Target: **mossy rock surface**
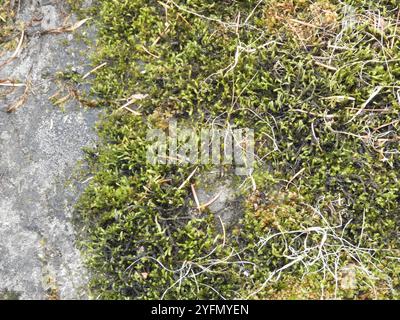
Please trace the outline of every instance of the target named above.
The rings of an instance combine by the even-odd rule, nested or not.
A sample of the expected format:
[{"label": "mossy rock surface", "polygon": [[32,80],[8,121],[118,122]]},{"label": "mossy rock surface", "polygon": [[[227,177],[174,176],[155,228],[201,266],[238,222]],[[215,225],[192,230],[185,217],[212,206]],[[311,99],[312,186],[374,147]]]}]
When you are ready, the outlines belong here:
[{"label": "mossy rock surface", "polygon": [[[103,65],[97,72],[91,88],[101,104],[109,110],[98,130],[102,140],[97,148],[87,152],[93,178],[78,206],[88,234],[82,245],[93,273],[92,286],[93,296],[112,299],[139,298],[215,299],[224,298],[343,298],[362,299],[399,297],[399,178],[400,45],[397,1],[329,0],[287,0],[243,1],[225,0],[147,1],[139,0],[121,1],[101,0],[81,14],[93,16],[98,30],[97,52],[92,58],[94,67]],[[212,212],[205,210],[197,215],[191,214],[195,205],[190,184],[200,183],[195,177],[183,188],[179,187],[197,166],[201,175],[211,168],[201,165],[156,165],[146,162],[147,130],[154,127],[165,129],[166,122],[173,117],[183,122],[192,121],[198,130],[212,123],[255,129],[257,163],[251,177],[244,181],[238,191],[243,199],[244,215],[229,232],[223,234],[216,224]],[[136,106],[137,115],[120,108],[134,94],[146,95]],[[233,168],[222,167],[227,172]]]}]

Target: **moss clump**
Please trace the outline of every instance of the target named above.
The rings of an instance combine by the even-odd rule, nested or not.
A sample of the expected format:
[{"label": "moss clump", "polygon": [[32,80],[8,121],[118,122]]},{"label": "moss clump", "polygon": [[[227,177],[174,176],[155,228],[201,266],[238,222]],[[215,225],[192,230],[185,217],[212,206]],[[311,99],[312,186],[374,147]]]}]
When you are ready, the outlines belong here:
[{"label": "moss clump", "polygon": [[17,292],[11,290],[5,289],[0,291],[0,300],[19,300],[21,294]]},{"label": "moss clump", "polygon": [[[159,2],[138,0],[124,1],[101,0],[91,11],[98,29],[97,50],[92,62],[95,67],[107,61],[107,66],[97,70],[92,91],[110,111],[99,126],[100,144],[89,156],[94,177],[82,198],[79,207],[89,237],[82,243],[88,254],[88,263],[94,273],[92,284],[93,294],[105,298],[354,298],[398,298],[399,204],[399,56],[400,40],[397,32],[396,1],[280,1],[218,1],[196,0]],[[243,220],[225,235],[219,233],[209,212],[196,216],[190,214],[192,204],[190,186],[178,188],[193,170],[193,166],[152,165],[146,162],[146,132],[151,126],[162,127],[165,120],[173,116],[181,120],[195,119],[199,128],[216,119],[223,125],[254,128],[258,161],[252,177],[258,191],[244,191],[247,209]],[[133,94],[148,94],[147,98],[138,102],[139,116],[118,108]]]},{"label": "moss clump", "polygon": [[0,57],[4,51],[13,49],[16,45],[18,41],[16,36],[17,27],[14,21],[15,16],[15,12],[11,5],[11,2],[8,0],[0,0]]}]

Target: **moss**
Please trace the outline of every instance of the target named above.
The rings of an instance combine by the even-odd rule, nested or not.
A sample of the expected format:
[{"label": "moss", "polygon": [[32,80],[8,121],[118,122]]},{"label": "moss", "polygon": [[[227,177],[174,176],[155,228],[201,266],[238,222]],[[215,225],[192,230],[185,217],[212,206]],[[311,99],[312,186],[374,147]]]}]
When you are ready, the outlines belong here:
[{"label": "moss", "polygon": [[15,291],[5,289],[0,291],[0,300],[19,300],[19,298],[21,294]]},{"label": "moss", "polygon": [[[105,298],[320,298],[398,298],[399,279],[396,261],[399,251],[399,189],[398,114],[399,38],[396,32],[396,1],[280,1],[267,0],[256,7],[257,1],[220,1],[192,0],[163,3],[143,0],[119,1],[101,0],[87,14],[94,15],[98,33],[96,52],[92,59],[94,67],[106,62],[106,66],[98,70],[92,86],[93,94],[108,111],[98,128],[100,139],[99,146],[87,154],[93,177],[78,206],[88,233],[82,244],[94,276],[92,280],[93,295]],[[192,202],[190,187],[178,188],[193,170],[194,166],[153,165],[146,162],[146,132],[151,127],[165,128],[164,122],[173,116],[183,121],[195,118],[194,127],[201,128],[217,117],[220,122],[254,129],[258,161],[253,176],[257,191],[244,191],[246,214],[225,238],[216,227],[211,214],[191,215]],[[141,116],[120,110],[121,103],[136,93],[149,95],[138,104]],[[354,266],[354,279],[349,279],[348,266]],[[208,168],[200,167],[204,175]]]},{"label": "moss", "polygon": [[0,0],[0,57],[4,51],[11,50],[17,45],[18,41],[17,37],[15,36],[18,26],[14,23],[15,13],[14,8],[11,7],[11,2],[8,0]]}]

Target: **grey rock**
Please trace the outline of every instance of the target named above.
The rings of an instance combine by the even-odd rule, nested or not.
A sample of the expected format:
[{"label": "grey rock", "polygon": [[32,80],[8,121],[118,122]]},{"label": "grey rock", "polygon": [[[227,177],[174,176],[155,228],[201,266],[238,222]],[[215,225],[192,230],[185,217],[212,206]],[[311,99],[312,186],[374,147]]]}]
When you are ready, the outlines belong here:
[{"label": "grey rock", "polygon": [[[71,299],[87,298],[86,287],[88,276],[82,261],[82,256],[76,245],[76,234],[72,222],[74,204],[84,186],[80,181],[76,181],[74,172],[78,161],[84,156],[81,147],[91,145],[97,140],[93,127],[100,111],[92,109],[85,109],[70,101],[64,110],[51,104],[49,98],[59,89],[54,77],[57,71],[63,71],[69,66],[86,73],[89,67],[87,61],[79,52],[88,50],[70,34],[44,34],[30,30],[41,31],[61,26],[67,14],[64,1],[21,1],[21,8],[17,18],[28,23],[34,16],[43,18],[28,29],[22,52],[16,60],[0,69],[0,79],[10,79],[20,82],[30,81],[31,87],[27,100],[15,113],[7,114],[5,109],[23,93],[24,87],[7,93],[4,88],[0,89],[0,296],[17,296],[21,299],[46,299],[50,298]],[[9,57],[10,53],[0,57],[0,64]]]},{"label": "grey rock", "polygon": [[221,220],[224,225],[224,229],[228,229],[234,225],[243,216],[242,201],[241,197],[237,189],[236,190],[234,179],[228,176],[224,177],[220,177],[218,172],[209,172],[200,179],[199,190],[196,191],[198,199],[201,205],[207,204],[211,201],[213,202],[207,207],[215,216],[216,227],[221,228]]}]

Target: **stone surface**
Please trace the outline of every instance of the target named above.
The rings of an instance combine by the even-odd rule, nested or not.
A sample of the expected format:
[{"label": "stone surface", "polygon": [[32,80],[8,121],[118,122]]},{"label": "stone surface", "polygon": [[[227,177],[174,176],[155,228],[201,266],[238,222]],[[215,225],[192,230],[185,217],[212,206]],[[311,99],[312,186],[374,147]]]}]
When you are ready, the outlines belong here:
[{"label": "stone surface", "polygon": [[238,192],[237,187],[231,176],[220,177],[219,172],[210,172],[201,177],[199,188],[197,191],[197,196],[201,206],[209,203],[208,208],[214,215],[217,228],[221,228],[221,221],[224,225],[224,229],[228,229],[234,225],[243,215],[242,200]]},{"label": "stone surface", "polygon": [[[87,73],[89,66],[79,51],[88,49],[68,33],[56,34],[44,34],[40,31],[61,26],[68,14],[64,1],[56,0],[21,0],[18,19],[26,23],[26,35],[22,51],[17,59],[0,69],[0,79],[10,79],[20,82],[30,81],[31,85],[27,101],[14,113],[5,113],[6,108],[20,97],[25,88],[18,88],[12,92],[5,92],[11,88],[0,88],[0,298],[4,297],[17,296],[22,299],[77,299],[86,297],[85,288],[87,274],[82,263],[82,257],[75,244],[76,235],[71,221],[74,203],[85,183],[73,179],[78,160],[84,156],[80,148],[94,143],[95,137],[93,127],[98,115],[98,111],[83,108],[71,102],[67,103],[64,110],[51,104],[49,98],[59,89],[54,76],[57,71],[62,71],[68,68]],[[11,54],[0,56],[0,64],[8,58]]]}]

